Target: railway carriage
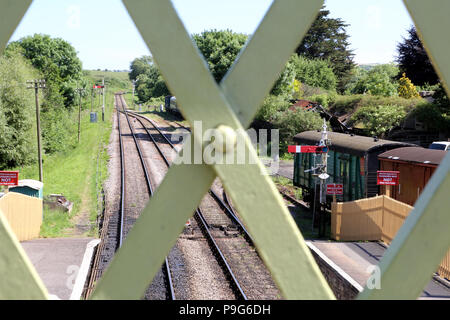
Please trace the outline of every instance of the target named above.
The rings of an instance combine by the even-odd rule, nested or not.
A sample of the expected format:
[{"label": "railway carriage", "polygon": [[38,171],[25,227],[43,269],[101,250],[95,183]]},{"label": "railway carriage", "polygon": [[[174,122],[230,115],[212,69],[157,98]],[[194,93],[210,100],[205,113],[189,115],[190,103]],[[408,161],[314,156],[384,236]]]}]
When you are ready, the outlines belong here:
[{"label": "railway carriage", "polygon": [[385,194],[396,200],[406,203],[413,206],[433,174],[446,155],[447,151],[423,148],[419,147],[413,148],[410,147],[406,148],[399,148],[387,151],[379,155],[380,166],[380,170],[393,171],[400,171],[399,182],[398,186],[381,186],[380,194]]},{"label": "railway carriage", "polygon": [[[380,193],[377,184],[377,170],[380,170],[378,155],[384,152],[395,148],[417,146],[412,144],[348,134],[329,132],[328,137],[331,142],[328,153],[327,164],[327,173],[331,176],[327,179],[327,183],[338,183],[343,184],[343,195],[336,198],[341,201],[351,201],[363,198],[375,196]],[[305,200],[311,202],[316,180],[312,171],[307,171],[320,162],[320,156],[312,153],[296,153],[294,161],[294,174],[293,181],[294,185],[302,188],[304,193]],[[321,139],[321,132],[315,131],[307,131],[296,135],[293,139],[297,145],[317,145]]]},{"label": "railway carriage", "polygon": [[176,97],[174,96],[170,96],[170,95],[165,97],[165,110],[174,114],[181,116],[181,114],[178,108],[177,109],[177,104]]}]

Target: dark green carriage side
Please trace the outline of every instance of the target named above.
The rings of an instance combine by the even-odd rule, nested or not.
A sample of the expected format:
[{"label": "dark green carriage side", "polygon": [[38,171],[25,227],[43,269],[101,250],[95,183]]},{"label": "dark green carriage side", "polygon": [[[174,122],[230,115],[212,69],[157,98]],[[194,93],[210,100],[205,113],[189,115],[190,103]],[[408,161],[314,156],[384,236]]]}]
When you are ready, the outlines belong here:
[{"label": "dark green carriage side", "polygon": [[[327,172],[330,176],[325,183],[342,183],[344,187],[344,194],[337,197],[338,201],[351,201],[363,198],[374,196],[378,193],[378,187],[376,184],[376,173],[379,168],[378,158],[377,157],[379,153],[395,148],[414,145],[404,143],[360,136],[333,132],[329,132],[328,137],[331,142],[329,148],[328,157]],[[312,194],[316,179],[311,172],[304,171],[314,167],[316,154],[306,153],[297,153],[294,159],[294,185],[300,187],[304,190],[306,195]],[[307,131],[297,135],[293,138],[297,145],[318,145],[321,138],[321,132],[313,131]]]},{"label": "dark green carriage side", "polygon": [[[337,199],[341,201],[350,201],[359,199],[364,197],[365,193],[364,171],[361,172],[361,159],[365,159],[360,157],[330,150],[328,153],[328,161],[327,172],[330,176],[327,181],[327,183],[342,183],[344,186],[344,194],[341,196],[337,196]],[[319,159],[318,155],[316,162],[315,159],[316,155],[309,153],[297,153],[294,158],[294,185],[305,189],[314,190],[315,177],[313,176],[311,171],[305,173],[305,170],[311,169]]]}]

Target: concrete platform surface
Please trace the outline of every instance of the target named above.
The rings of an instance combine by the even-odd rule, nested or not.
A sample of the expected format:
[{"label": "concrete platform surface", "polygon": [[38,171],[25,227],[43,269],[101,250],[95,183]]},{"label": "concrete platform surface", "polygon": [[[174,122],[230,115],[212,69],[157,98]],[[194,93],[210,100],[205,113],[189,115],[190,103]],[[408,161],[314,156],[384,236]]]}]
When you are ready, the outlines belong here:
[{"label": "concrete platform surface", "polygon": [[55,295],[60,299],[64,300],[73,299],[80,299],[81,294],[90,264],[94,247],[98,244],[99,240],[92,238],[52,238],[50,239],[39,239],[21,242],[21,244],[48,290],[50,295]]},{"label": "concrete platform surface", "polygon": [[271,159],[263,158],[265,159],[262,159],[263,164],[268,168],[269,174],[273,175],[278,174],[276,175],[282,176],[291,180],[293,180],[294,168],[294,161],[292,160],[282,160],[276,161],[276,162]]},{"label": "concrete platform surface", "polygon": [[[308,240],[329,259],[340,268],[349,276],[360,285],[364,287],[367,281],[371,275],[373,270],[373,266],[377,265],[387,249],[384,244],[377,242],[338,242],[315,240]],[[450,299],[450,282],[436,276],[431,280],[422,293],[419,299]]]}]

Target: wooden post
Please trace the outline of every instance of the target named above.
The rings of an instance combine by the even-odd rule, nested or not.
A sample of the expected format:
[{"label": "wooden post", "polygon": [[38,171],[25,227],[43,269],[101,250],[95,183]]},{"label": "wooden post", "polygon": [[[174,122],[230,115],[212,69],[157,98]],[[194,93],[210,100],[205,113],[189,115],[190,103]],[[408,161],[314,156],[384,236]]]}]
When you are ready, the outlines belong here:
[{"label": "wooden post", "polygon": [[39,174],[39,179],[42,183],[43,181],[43,173],[41,143],[40,117],[39,104],[38,96],[40,87],[42,89],[46,87],[45,84],[45,80],[34,80],[32,81],[27,81],[28,85],[27,88],[30,89],[35,89],[35,93],[36,115],[37,130],[38,152]]}]

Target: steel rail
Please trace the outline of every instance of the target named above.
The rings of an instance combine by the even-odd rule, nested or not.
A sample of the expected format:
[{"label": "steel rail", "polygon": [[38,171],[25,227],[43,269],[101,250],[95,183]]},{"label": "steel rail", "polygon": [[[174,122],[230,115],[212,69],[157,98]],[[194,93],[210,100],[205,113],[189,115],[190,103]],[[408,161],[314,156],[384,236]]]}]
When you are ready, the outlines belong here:
[{"label": "steel rail", "polygon": [[123,147],[123,142],[120,124],[120,115],[118,103],[117,94],[115,97],[116,101],[117,117],[118,122],[119,140],[120,153],[121,163],[121,197],[119,217],[119,222],[120,220],[118,231],[118,246],[116,250],[122,246],[123,240],[124,221],[125,203],[125,159]]},{"label": "steel rail", "polygon": [[[230,219],[236,223],[238,227],[244,235],[247,241],[250,241],[253,245],[253,240],[243,224],[237,216],[229,203],[226,205],[211,188],[209,191],[221,207],[225,209],[225,213],[229,216]],[[152,125],[164,138],[167,143],[176,151],[175,147],[170,140],[158,127],[152,120],[146,117],[136,113],[130,112],[132,114],[145,119],[152,124]],[[177,122],[174,122],[178,125],[186,130],[191,131],[190,129],[182,125]],[[226,198],[226,193],[225,196]]]},{"label": "steel rail", "polygon": [[[125,108],[126,103],[125,102],[122,94],[116,94],[121,98],[119,98],[122,109],[122,112],[125,116],[132,134],[133,139],[135,143],[144,172],[146,182],[150,197],[152,197],[154,193],[149,174],[147,168],[142,152],[133,127],[129,119],[128,113]],[[170,266],[167,257],[165,259],[163,270],[166,276],[167,282],[166,284],[168,288],[169,295],[172,300],[176,300],[170,268]]]},{"label": "steel rail", "polygon": [[[228,278],[233,291],[239,300],[239,298],[247,301],[247,297],[238,281],[225,257],[209,231],[210,227],[206,221],[199,207],[198,209],[197,207],[194,217],[198,223],[207,240],[209,244],[211,249],[216,257],[220,265],[224,268],[225,274]],[[162,151],[158,144],[144,124],[139,118],[143,118],[152,124],[152,125],[164,138],[168,142],[172,149],[176,150],[174,145],[170,141],[153,122],[149,119],[143,116],[133,112],[128,111],[128,113],[140,122],[151,139],[158,151],[163,157],[163,159],[168,169],[171,165],[165,156],[164,156]]]}]

